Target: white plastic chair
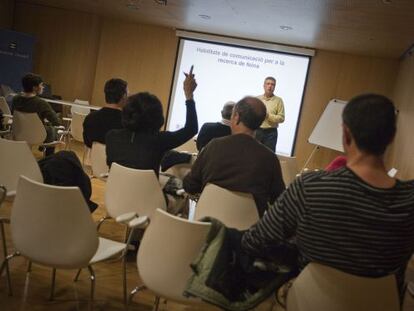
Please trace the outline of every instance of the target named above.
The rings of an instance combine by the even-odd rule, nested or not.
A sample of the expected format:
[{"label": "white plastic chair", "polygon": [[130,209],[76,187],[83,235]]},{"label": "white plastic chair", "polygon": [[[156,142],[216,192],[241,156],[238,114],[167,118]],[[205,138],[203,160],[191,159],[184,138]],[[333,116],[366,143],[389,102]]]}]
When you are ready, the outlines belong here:
[{"label": "white plastic chair", "polygon": [[11,115],[12,114],[9,106],[7,103],[6,99],[2,96],[0,96],[0,110],[5,114]]},{"label": "white plastic chair", "polygon": [[82,113],[74,112],[72,114],[72,119],[70,129],[71,136],[72,136],[74,140],[78,141],[83,143],[83,123],[87,115],[87,114]]},{"label": "white plastic chair", "polygon": [[[108,215],[104,217],[98,222],[98,230],[106,219],[113,218],[118,223],[126,226],[125,237],[126,244],[129,244],[134,235],[135,229],[144,229],[148,224],[154,212],[157,208],[166,209],[166,203],[158,181],[153,170],[140,170],[128,168],[115,163],[113,163],[110,169],[106,185],[105,196],[105,207]],[[126,270],[124,270],[124,286],[126,289]],[[126,303],[126,292],[124,292],[124,300]]]},{"label": "white plastic chair", "polygon": [[[4,185],[7,190],[6,195],[8,197],[12,197],[16,194],[17,186],[20,175],[24,175],[38,182],[43,182],[43,178],[39,167],[27,143],[23,141],[15,141],[3,139],[0,138],[0,185]],[[11,221],[6,217],[0,217],[0,228],[2,236],[3,251],[7,253],[7,247],[4,229],[4,224],[7,224]],[[12,290],[11,281],[8,263],[6,261],[6,272],[9,295],[12,295]]]},{"label": "white plastic chair", "polygon": [[139,275],[144,285],[136,288],[131,292],[130,301],[135,293],[145,288],[149,289],[157,295],[155,310],[158,310],[159,296],[186,304],[200,304],[201,300],[183,296],[183,292],[186,286],[188,279],[192,273],[190,266],[200,252],[206,240],[209,231],[211,227],[211,223],[192,222],[172,215],[158,208],[155,212],[151,222],[143,236],[138,252],[137,263]]},{"label": "white plastic chair", "polygon": [[288,292],[286,308],[287,311],[318,311],[322,310],[337,311],[364,311],[368,310],[383,311],[396,311],[400,310],[398,292],[396,282],[394,275],[390,275],[378,278],[369,278],[352,275],[327,266],[315,263],[309,263],[294,281],[292,286]]},{"label": "white plastic chair", "polygon": [[[98,237],[96,227],[93,221],[86,203],[78,187],[59,187],[39,183],[22,176],[19,180],[16,197],[13,206],[11,216],[11,236],[16,251],[7,257],[5,262],[16,256],[21,255],[27,258],[32,262],[53,268],[51,293],[50,300],[54,298],[55,277],[56,269],[71,269],[88,268],[91,278],[91,293],[90,298],[92,307],[95,287],[95,275],[91,264],[106,260],[126,250],[126,244]],[[4,262],[0,270],[0,276],[5,266]]]},{"label": "white plastic chair", "polygon": [[47,135],[46,130],[37,113],[27,113],[14,110],[13,118],[12,131],[13,139],[19,141],[26,141],[30,146],[37,145],[43,147],[49,147],[56,146],[60,144],[65,144],[61,141],[56,141],[45,143],[44,141]]},{"label": "white plastic chair", "polygon": [[106,162],[106,146],[103,144],[97,142],[93,142],[92,147],[90,153],[90,162],[92,170],[92,176],[98,178],[103,179],[108,175],[109,169],[109,168]]},{"label": "white plastic chair", "polygon": [[13,196],[16,192],[18,180],[20,175],[24,175],[38,182],[43,182],[43,178],[39,167],[28,145],[25,141],[15,141],[3,139],[0,138],[0,184],[2,184],[8,189],[7,196]]},{"label": "white plastic chair", "polygon": [[84,107],[74,106],[71,107],[71,110],[72,118],[74,113],[83,114],[87,115],[88,114],[90,113],[90,108],[88,108],[86,107],[90,105],[89,101],[77,99],[75,99],[74,102],[74,104],[81,105],[85,106],[85,109]]},{"label": "white plastic chair", "polygon": [[248,193],[237,192],[228,190],[213,184],[207,184],[204,188],[197,203],[195,211],[195,219],[198,220],[204,217],[212,217],[218,219],[228,227],[235,228],[241,230],[245,230],[249,228],[259,220],[259,216],[253,196]]},{"label": "white plastic chair", "polygon": [[286,186],[286,187],[293,182],[299,172],[299,170],[296,157],[289,157],[285,156],[277,155],[278,158],[280,163],[284,182]]},{"label": "white plastic chair", "polygon": [[[166,202],[158,181],[155,174],[152,170],[141,170],[124,167],[116,163],[112,163],[106,185],[105,198],[105,205],[107,212],[107,218],[114,218],[117,222],[126,224],[135,218],[140,220],[133,220],[145,223],[151,218],[154,212],[158,207],[166,211]],[[99,222],[102,223],[104,219]]]}]

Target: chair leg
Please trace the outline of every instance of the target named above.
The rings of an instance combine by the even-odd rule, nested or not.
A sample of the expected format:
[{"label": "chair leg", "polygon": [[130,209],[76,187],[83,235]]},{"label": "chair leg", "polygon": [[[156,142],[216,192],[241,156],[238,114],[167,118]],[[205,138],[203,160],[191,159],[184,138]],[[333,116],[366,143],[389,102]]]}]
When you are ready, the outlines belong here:
[{"label": "chair leg", "polygon": [[[4,258],[6,273],[7,283],[9,296],[12,296],[12,288],[10,272],[8,261],[6,260],[7,256],[7,246],[5,232],[4,225],[3,221],[0,221],[0,226],[2,238],[3,253],[5,260]],[[1,277],[1,273],[0,275]]]},{"label": "chair leg", "polygon": [[27,268],[26,273],[30,273],[32,270],[32,260],[31,262],[29,259]]},{"label": "chair leg", "polygon": [[90,274],[91,285],[90,300],[90,310],[93,310],[94,301],[95,285],[95,274],[93,269],[92,266],[89,265],[88,268],[88,270]]},{"label": "chair leg", "polygon": [[13,258],[17,256],[21,256],[19,252],[16,252],[10,255],[6,256],[0,268],[0,277],[3,273],[4,269],[6,269],[7,277],[8,288],[9,292],[9,296],[11,296],[13,295],[12,288],[11,280],[8,262]]},{"label": "chair leg", "polygon": [[127,309],[128,307],[132,301],[133,298],[135,294],[136,294],[140,291],[146,289],[146,286],[144,285],[140,285],[142,286],[138,286],[133,289],[130,293],[128,298]]},{"label": "chair leg", "polygon": [[56,274],[56,268],[53,268],[52,271],[52,282],[50,296],[49,300],[54,300],[54,292],[55,288]]},{"label": "chair leg", "polygon": [[104,222],[106,220],[110,218],[111,217],[105,216],[101,218],[98,222],[97,227],[97,231],[99,231],[101,226]]},{"label": "chair leg", "polygon": [[128,302],[127,299],[127,279],[126,262],[126,255],[125,253],[122,259],[122,263],[123,267],[122,266],[123,272],[123,297],[124,305],[126,306]]},{"label": "chair leg", "polygon": [[154,306],[153,310],[155,311],[158,311],[159,307],[160,297],[158,296],[157,295],[154,302]]},{"label": "chair leg", "polygon": [[130,237],[132,233],[130,228],[127,226],[125,232],[124,243],[130,242],[128,241],[130,240],[129,237]]},{"label": "chair leg", "polygon": [[83,269],[79,269],[74,279],[74,282],[77,282],[79,279],[80,274],[82,270]]}]

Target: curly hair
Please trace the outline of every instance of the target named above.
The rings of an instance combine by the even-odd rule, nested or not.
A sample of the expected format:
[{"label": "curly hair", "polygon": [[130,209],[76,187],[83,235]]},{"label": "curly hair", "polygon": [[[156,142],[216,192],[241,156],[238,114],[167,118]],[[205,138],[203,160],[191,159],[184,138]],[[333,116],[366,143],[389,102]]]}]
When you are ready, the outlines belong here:
[{"label": "curly hair", "polygon": [[164,123],[163,110],[160,100],[154,95],[147,92],[141,92],[128,97],[127,103],[122,112],[122,123],[124,127],[134,132],[139,132],[154,133],[158,132]]}]

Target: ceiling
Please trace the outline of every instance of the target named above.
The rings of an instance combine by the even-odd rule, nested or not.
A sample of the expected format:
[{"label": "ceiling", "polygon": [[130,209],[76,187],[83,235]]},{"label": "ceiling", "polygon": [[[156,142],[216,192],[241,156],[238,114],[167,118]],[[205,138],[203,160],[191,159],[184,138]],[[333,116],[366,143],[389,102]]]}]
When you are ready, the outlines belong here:
[{"label": "ceiling", "polygon": [[152,0],[26,0],[21,2],[38,4],[60,8],[73,9],[125,20],[160,25],[180,29],[284,44],[357,54],[398,58],[414,44],[414,0],[180,0],[167,0],[167,6],[158,4]]}]

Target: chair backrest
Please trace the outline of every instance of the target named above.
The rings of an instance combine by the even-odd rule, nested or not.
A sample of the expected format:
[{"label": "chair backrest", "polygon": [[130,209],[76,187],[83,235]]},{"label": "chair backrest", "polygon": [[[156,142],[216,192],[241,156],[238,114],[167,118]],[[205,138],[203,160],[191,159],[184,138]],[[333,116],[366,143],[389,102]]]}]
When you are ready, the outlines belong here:
[{"label": "chair backrest", "polygon": [[109,169],[106,162],[106,146],[103,144],[97,142],[93,142],[91,151],[90,152],[90,159],[92,171],[93,176],[100,178],[102,174],[108,173]]},{"label": "chair backrest", "polygon": [[4,97],[0,96],[0,110],[5,114],[11,115],[11,112],[10,108],[7,103],[6,99]]},{"label": "chair backrest", "polygon": [[330,267],[315,263],[309,263],[299,275],[288,292],[287,301],[287,311],[318,311],[322,310],[337,311],[364,311],[368,310],[383,311],[399,311],[399,301],[397,287],[395,277],[391,275],[379,278],[369,278],[352,275]]},{"label": "chair backrest", "polygon": [[205,242],[211,226],[211,223],[192,222],[169,214],[159,209],[157,209],[150,224],[145,232],[139,247],[137,259],[137,264],[140,277],[143,282],[149,289],[157,294],[166,298],[186,303],[197,302],[197,299],[188,299],[182,295],[188,280],[192,273],[190,266],[200,252]]},{"label": "chair backrest", "polygon": [[105,198],[105,206],[109,216],[114,218],[125,213],[135,212],[140,216],[147,216],[151,217],[153,213],[157,208],[166,209],[166,202],[159,183],[159,182],[153,170],[143,170],[128,168],[120,165],[116,163],[112,163],[106,185]]},{"label": "chair backrest", "polygon": [[296,157],[290,157],[278,155],[278,157],[281,167],[284,182],[286,186],[286,187],[291,183],[293,182],[299,172],[297,161]]},{"label": "chair backrest", "polygon": [[11,213],[11,234],[14,246],[20,253],[36,263],[59,268],[70,269],[86,267],[98,248],[98,237],[96,227],[90,214],[88,206],[78,187],[64,187],[47,185],[33,181],[21,175],[19,181],[16,196]]},{"label": "chair backrest", "polygon": [[72,115],[71,127],[70,128],[72,137],[77,141],[83,142],[83,123],[87,115],[87,114],[80,113],[76,112],[73,112]]},{"label": "chair backrest", "polygon": [[23,141],[15,141],[3,139],[0,138],[0,184],[3,184],[7,189],[9,195],[16,191],[19,177],[21,174],[39,182],[43,182],[43,178],[39,167],[27,143]]},{"label": "chair backrest", "polygon": [[253,196],[249,193],[236,192],[228,190],[213,184],[207,184],[202,191],[195,210],[195,219],[198,220],[206,216],[213,217],[221,221],[228,227],[244,230],[249,228],[256,223],[259,219],[257,208]]},{"label": "chair backrest", "polygon": [[13,119],[12,129],[13,139],[20,141],[26,141],[30,145],[38,145],[42,144],[45,140],[47,135],[46,130],[44,126],[37,113],[27,113],[14,110]]},{"label": "chair backrest", "polygon": [[77,106],[73,106],[71,107],[71,111],[72,117],[74,113],[84,114],[86,115],[90,113],[90,109],[86,107],[90,105],[89,101],[77,99],[75,99],[74,102],[76,104],[86,106],[85,108]]}]

